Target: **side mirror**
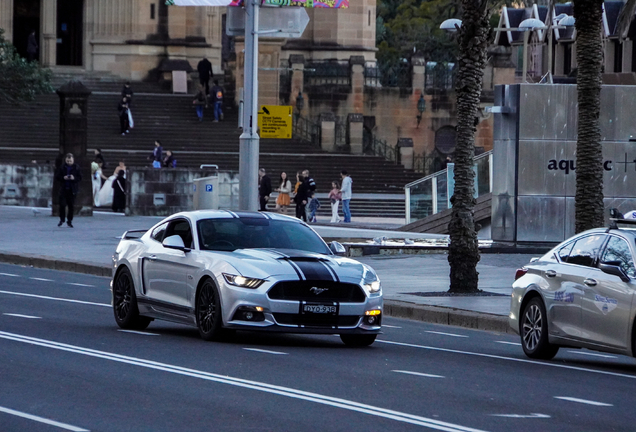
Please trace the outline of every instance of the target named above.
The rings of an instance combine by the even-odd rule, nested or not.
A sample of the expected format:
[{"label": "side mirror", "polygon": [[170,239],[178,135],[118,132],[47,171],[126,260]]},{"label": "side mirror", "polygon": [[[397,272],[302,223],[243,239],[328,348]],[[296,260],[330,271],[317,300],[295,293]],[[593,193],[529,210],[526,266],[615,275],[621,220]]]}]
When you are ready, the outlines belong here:
[{"label": "side mirror", "polygon": [[333,255],[342,256],[346,256],[346,248],[340,243],[336,241],[332,241],[329,245],[330,250],[335,254]]},{"label": "side mirror", "polygon": [[630,279],[620,266],[616,265],[615,266],[615,262],[610,262],[606,263],[601,263],[599,267],[601,271],[607,274],[613,275],[618,277],[624,282],[629,282]]},{"label": "side mirror", "polygon": [[191,250],[188,248],[186,248],[182,239],[179,235],[172,235],[163,240],[162,245],[166,248],[168,248],[178,250],[185,252],[189,252]]}]

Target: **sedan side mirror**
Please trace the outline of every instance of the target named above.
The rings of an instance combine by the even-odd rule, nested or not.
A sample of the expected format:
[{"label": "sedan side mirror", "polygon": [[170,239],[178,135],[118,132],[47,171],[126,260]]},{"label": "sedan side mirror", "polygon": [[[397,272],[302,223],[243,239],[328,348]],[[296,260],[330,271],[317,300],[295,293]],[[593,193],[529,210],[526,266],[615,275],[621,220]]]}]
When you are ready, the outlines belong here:
[{"label": "sedan side mirror", "polygon": [[614,261],[609,263],[601,263],[599,267],[601,271],[607,274],[613,275],[618,277],[624,282],[629,282],[630,279],[620,266],[614,265]]},{"label": "sedan side mirror", "polygon": [[333,255],[342,256],[346,256],[346,248],[340,243],[336,241],[332,241],[329,245],[330,250],[335,254]]},{"label": "sedan side mirror", "polygon": [[183,240],[179,235],[172,235],[163,240],[162,245],[166,248],[168,248],[178,250],[185,252],[189,252],[190,250],[191,249],[185,247]]}]

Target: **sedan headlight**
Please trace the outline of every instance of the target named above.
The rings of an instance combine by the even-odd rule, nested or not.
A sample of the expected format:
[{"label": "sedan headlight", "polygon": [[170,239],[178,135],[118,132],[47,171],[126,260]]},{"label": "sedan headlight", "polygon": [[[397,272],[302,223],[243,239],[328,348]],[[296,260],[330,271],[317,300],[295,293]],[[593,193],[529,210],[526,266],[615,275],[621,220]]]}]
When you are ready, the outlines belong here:
[{"label": "sedan headlight", "polygon": [[379,292],[381,288],[381,284],[379,280],[378,280],[365,284],[365,288],[371,293],[375,293]]},{"label": "sedan headlight", "polygon": [[249,288],[254,289],[258,288],[261,284],[265,282],[264,280],[256,278],[249,278],[238,275],[234,275],[225,273],[222,274],[228,284],[244,288]]}]

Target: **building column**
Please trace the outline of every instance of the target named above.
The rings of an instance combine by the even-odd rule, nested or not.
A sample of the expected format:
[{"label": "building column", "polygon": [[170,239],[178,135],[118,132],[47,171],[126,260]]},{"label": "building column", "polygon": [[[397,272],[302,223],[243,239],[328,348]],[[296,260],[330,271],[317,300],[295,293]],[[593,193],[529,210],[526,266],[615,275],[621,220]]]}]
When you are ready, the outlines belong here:
[{"label": "building column", "polygon": [[351,56],[349,61],[350,67],[350,72],[351,88],[353,97],[352,104],[350,108],[353,112],[363,112],[364,98],[364,90],[365,78],[364,76],[365,60],[364,56]]},{"label": "building column", "polygon": [[57,61],[56,57],[57,41],[57,0],[42,0],[41,7],[41,32],[40,61],[41,65],[46,67],[55,66]]},{"label": "building column", "polygon": [[13,6],[14,0],[0,0],[0,28],[5,29],[4,37],[8,42],[13,43]]},{"label": "building column", "polygon": [[187,7],[168,7],[168,32],[170,40],[178,40],[183,41],[182,44],[169,44],[166,48],[169,59],[187,60],[187,55],[186,48],[184,44],[185,43],[187,24]]},{"label": "building column", "polygon": [[424,57],[419,56],[415,56],[411,58],[412,68],[412,88],[413,94],[415,94],[423,92],[425,87],[425,72],[426,62]]},{"label": "building column", "polygon": [[321,148],[328,152],[333,152],[335,148],[335,115],[331,112],[327,112],[320,115],[321,139]]},{"label": "building column", "polygon": [[363,154],[363,113],[350,113],[347,118],[348,136],[349,143],[351,151],[351,154],[356,154],[360,155]]}]

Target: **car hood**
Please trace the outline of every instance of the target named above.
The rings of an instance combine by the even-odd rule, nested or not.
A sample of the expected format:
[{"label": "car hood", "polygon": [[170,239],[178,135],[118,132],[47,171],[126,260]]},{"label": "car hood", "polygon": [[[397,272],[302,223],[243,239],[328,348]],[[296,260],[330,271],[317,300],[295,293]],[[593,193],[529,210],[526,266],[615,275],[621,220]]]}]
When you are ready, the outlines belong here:
[{"label": "car hood", "polygon": [[353,283],[359,283],[367,272],[374,272],[369,267],[351,259],[330,255],[326,255],[304,251],[283,249],[239,249],[226,254],[226,261],[239,271],[243,276],[260,278],[265,279],[271,276],[283,278],[307,280],[332,280]]}]

